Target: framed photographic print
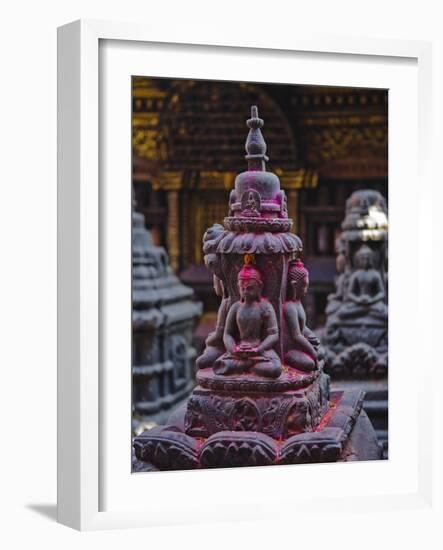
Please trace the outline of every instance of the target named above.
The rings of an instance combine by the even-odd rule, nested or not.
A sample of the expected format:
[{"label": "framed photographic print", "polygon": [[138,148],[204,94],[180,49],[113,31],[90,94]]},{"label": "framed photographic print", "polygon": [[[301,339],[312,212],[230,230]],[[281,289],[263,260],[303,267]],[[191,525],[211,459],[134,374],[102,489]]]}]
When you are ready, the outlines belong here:
[{"label": "framed photographic print", "polygon": [[[418,239],[429,228],[420,194],[413,193],[417,179],[430,196],[424,159],[429,130],[430,47],[427,43],[303,37],[192,44],[180,36],[158,36],[137,25],[84,21],[59,28],[59,411],[59,521],[80,530],[218,520],[280,518],[311,503],[316,508],[325,499],[344,512],[357,502],[363,510],[426,505],[432,480],[426,470],[430,439],[424,436],[424,383],[414,375],[417,358],[404,343],[404,334],[418,334],[426,303],[422,268],[431,255]],[[420,363],[430,365],[430,350],[420,348]]]}]

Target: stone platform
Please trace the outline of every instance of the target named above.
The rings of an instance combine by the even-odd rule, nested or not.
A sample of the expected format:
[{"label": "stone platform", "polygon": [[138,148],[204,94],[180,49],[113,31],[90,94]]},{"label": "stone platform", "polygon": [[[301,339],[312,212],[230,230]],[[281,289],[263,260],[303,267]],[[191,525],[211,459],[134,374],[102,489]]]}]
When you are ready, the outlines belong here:
[{"label": "stone platform", "polygon": [[363,390],[365,394],[363,407],[375,431],[377,438],[383,449],[383,459],[388,459],[388,382],[386,378],[378,380],[340,380],[332,381],[331,386],[332,390],[342,392],[353,391],[357,389]]},{"label": "stone platform", "polygon": [[381,450],[372,427],[362,407],[364,395],[359,389],[345,392],[331,392],[328,410],[314,430],[300,433],[284,438],[274,438],[264,433],[250,430],[224,430],[214,433],[208,437],[194,437],[186,433],[186,408],[183,407],[172,414],[168,425],[154,428],[143,433],[134,440],[135,456],[133,462],[133,472],[164,470],[175,470],[190,469],[313,463],[360,460],[376,460],[381,458]]}]

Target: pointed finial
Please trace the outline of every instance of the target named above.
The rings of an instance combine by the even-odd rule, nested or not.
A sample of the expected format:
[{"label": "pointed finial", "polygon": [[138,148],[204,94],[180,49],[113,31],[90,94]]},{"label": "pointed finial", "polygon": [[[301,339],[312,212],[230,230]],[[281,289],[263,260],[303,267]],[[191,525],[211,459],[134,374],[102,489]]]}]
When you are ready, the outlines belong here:
[{"label": "pointed finial", "polygon": [[255,105],[251,107],[251,117],[246,123],[250,130],[247,138],[245,147],[247,154],[245,157],[248,161],[248,170],[258,170],[265,171],[265,161],[269,160],[266,154],[267,147],[261,131],[264,124],[264,120],[258,117],[258,109]]}]

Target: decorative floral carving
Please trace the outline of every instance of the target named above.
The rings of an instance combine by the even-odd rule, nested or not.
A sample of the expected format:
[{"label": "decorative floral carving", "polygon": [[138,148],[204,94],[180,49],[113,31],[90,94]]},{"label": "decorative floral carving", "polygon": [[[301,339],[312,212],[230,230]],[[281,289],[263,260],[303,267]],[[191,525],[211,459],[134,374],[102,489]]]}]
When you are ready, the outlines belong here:
[{"label": "decorative floral carving", "polygon": [[292,220],[288,218],[287,219],[275,218],[269,218],[265,219],[252,217],[245,219],[233,217],[226,217],[224,220],[224,226],[227,230],[239,233],[240,232],[249,232],[253,233],[258,232],[266,232],[277,233],[290,231],[293,224]]},{"label": "decorative floral carving", "polygon": [[261,416],[257,406],[253,400],[249,398],[242,398],[244,399],[237,400],[232,408],[231,412],[230,421],[231,429],[235,431],[260,431],[261,426],[260,417]]},{"label": "decorative floral carving", "polygon": [[248,466],[260,466],[271,465],[276,460],[278,449],[276,442],[271,438],[264,434],[253,432],[234,432],[224,431],[211,436],[202,447],[200,455],[200,461],[203,467],[225,467]]},{"label": "decorative floral carving", "polygon": [[286,437],[294,434],[313,430],[319,423],[328,406],[328,376],[323,373],[317,373],[314,381],[304,388],[287,390],[283,393],[278,392],[267,392],[257,393],[257,385],[254,391],[253,397],[249,395],[251,391],[250,381],[242,388],[241,383],[230,380],[234,384],[230,390],[219,393],[198,386],[188,404],[188,413],[186,419],[186,433],[193,436],[207,436],[222,430],[247,431],[259,431],[276,438]]},{"label": "decorative floral carving", "polygon": [[134,442],[134,448],[137,459],[143,461],[149,462],[161,470],[176,469],[192,469],[198,467],[198,453],[199,447],[195,439],[180,432],[175,428],[166,426],[153,428],[137,437]]}]

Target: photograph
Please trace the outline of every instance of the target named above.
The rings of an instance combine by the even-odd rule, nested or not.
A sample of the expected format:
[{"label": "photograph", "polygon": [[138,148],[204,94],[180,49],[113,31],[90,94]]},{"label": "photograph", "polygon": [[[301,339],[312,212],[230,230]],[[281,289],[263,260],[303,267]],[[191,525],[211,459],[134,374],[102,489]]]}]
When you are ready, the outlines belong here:
[{"label": "photograph", "polygon": [[438,357],[443,294],[439,292],[443,261],[441,238],[443,110],[443,25],[436,2],[401,4],[375,0],[361,9],[349,0],[335,2],[209,3],[202,0],[159,2],[87,0],[59,2],[19,0],[3,8],[3,141],[2,176],[3,294],[3,385],[2,548],[135,550],[147,545],[164,550],[277,550],[288,547],[335,550],[357,545],[359,550],[442,548],[443,486],[443,432],[440,401],[443,373]]},{"label": "photograph", "polygon": [[387,89],[131,76],[132,124],[132,180],[126,183],[132,190],[132,407],[130,452],[132,473],[217,468],[381,460],[388,460],[388,113],[389,93]]}]

